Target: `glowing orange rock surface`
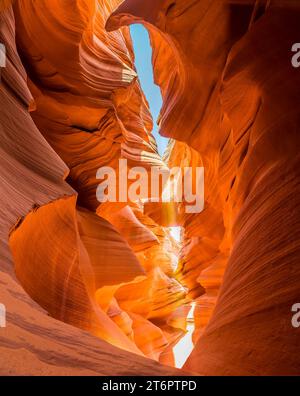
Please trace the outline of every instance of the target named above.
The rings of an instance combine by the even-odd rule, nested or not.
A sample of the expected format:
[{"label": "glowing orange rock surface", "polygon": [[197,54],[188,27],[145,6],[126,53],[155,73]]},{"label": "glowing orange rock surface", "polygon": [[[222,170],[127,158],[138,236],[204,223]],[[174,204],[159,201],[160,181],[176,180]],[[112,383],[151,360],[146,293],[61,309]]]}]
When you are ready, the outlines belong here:
[{"label": "glowing orange rock surface", "polygon": [[[111,223],[96,214],[99,204],[96,200],[96,170],[103,165],[115,166],[119,158],[127,153],[130,166],[143,162],[149,167],[154,164],[162,165],[151,132],[152,123],[147,103],[141,91],[133,68],[131,43],[128,30],[110,34],[104,31],[104,18],[113,5],[108,2],[97,2],[79,1],[78,7],[66,9],[62,1],[20,1],[14,3],[14,10],[6,3],[0,15],[1,30],[0,39],[7,51],[7,67],[1,70],[0,118],[1,122],[1,159],[2,163],[1,190],[1,277],[0,300],[6,306],[9,316],[8,327],[1,332],[0,374],[138,374],[174,374],[178,371],[143,358],[147,356],[157,360],[168,342],[162,330],[149,320],[158,315],[164,324],[185,296],[185,291],[175,280],[171,254],[165,253],[165,244],[172,244],[169,234],[142,213],[140,209],[116,205],[109,210]],[[126,286],[131,294],[138,293],[141,307],[148,305],[147,309],[136,309],[135,295],[123,301],[121,288]],[[127,224],[124,238],[118,231],[121,212]],[[151,264],[154,250],[164,256],[161,265]],[[143,241],[135,237],[136,227],[144,230]],[[166,296],[173,297],[169,307],[163,308]],[[162,287],[162,281],[167,292],[156,295],[155,290]],[[152,290],[143,289],[144,282],[148,282]],[[108,355],[112,364],[103,363]],[[145,330],[148,335],[147,340],[142,337]]]},{"label": "glowing orange rock surface", "polygon": [[[150,31],[154,51],[153,64],[157,82],[161,87],[165,99],[160,119],[161,133],[177,140],[169,155],[169,164],[182,166],[184,162],[204,165],[205,171],[205,210],[200,214],[181,219],[181,224],[185,229],[179,280],[189,288],[189,295],[196,300],[194,340],[201,337],[184,368],[203,374],[299,374],[299,356],[300,334],[291,325],[291,307],[299,298],[300,271],[299,266],[299,178],[299,96],[298,91],[300,72],[291,65],[291,44],[296,40],[300,6],[292,1],[203,1],[181,0],[174,2],[162,0],[150,1],[125,0],[107,21],[107,29],[111,30],[136,22],[144,23]],[[195,152],[186,154],[184,142]]]},{"label": "glowing orange rock surface", "polygon": [[[176,0],[79,0],[75,2],[56,0],[16,0],[12,8],[9,1],[0,1],[0,40],[7,49],[7,67],[1,70],[0,101],[1,166],[0,249],[1,268],[0,299],[9,311],[9,325],[0,335],[0,374],[43,374],[179,374],[176,370],[153,361],[174,365],[173,348],[185,331],[191,302],[195,304],[194,350],[184,366],[185,370],[206,375],[300,374],[300,333],[291,326],[291,306],[299,300],[300,140],[299,136],[300,72],[291,65],[291,45],[297,40],[300,6],[293,0]],[[198,214],[184,214],[180,206],[100,203],[96,199],[97,169],[104,165],[118,169],[119,159],[127,159],[129,167],[144,166],[148,171],[153,166],[166,166],[158,154],[152,132],[152,119],[134,67],[134,57],[128,24],[142,22],[149,30],[153,51],[154,78],[161,89],[164,101],[159,121],[161,134],[171,138],[166,158],[169,166],[203,166],[205,170],[205,210]],[[183,227],[183,239],[180,245],[175,242],[165,226],[176,225]]]}]

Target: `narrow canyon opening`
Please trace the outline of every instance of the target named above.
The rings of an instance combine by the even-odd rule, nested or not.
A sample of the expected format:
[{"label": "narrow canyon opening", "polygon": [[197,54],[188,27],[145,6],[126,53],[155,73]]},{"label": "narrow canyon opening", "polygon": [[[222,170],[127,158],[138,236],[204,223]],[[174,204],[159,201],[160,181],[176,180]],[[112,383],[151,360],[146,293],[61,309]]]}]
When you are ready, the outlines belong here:
[{"label": "narrow canyon opening", "polygon": [[[139,80],[143,91],[149,104],[149,108],[153,119],[153,128],[152,132],[156,142],[159,155],[164,159],[170,140],[160,135],[158,121],[163,101],[159,87],[154,83],[153,66],[153,54],[149,34],[146,28],[141,24],[132,24],[130,28],[131,37],[133,42],[133,46],[135,58],[135,66],[137,70]],[[186,334],[182,336],[178,342],[173,346],[174,362],[176,368],[182,368],[184,364],[194,348],[194,344],[192,336],[195,329],[194,322],[194,315],[196,302],[191,302],[185,306],[190,307],[186,319]],[[168,227],[171,236],[178,244],[178,249],[181,250],[181,234],[183,231],[181,226]],[[179,264],[177,260],[177,268],[179,271]]]},{"label": "narrow canyon opening", "polygon": [[[300,6],[291,0],[175,0],[73,0],[32,0],[0,0],[0,132],[1,138],[0,305],[5,304],[8,328],[1,331],[0,372],[19,374],[116,375],[176,375],[189,372],[205,375],[299,375],[299,333],[291,320],[299,297],[299,231],[300,205],[299,72],[297,47]],[[148,188],[153,169],[174,169],[204,170],[200,180],[205,193],[200,210],[190,212],[186,201],[167,202],[138,195],[135,180],[126,176],[139,173]],[[123,199],[99,200],[99,174],[104,170],[112,171],[113,191]],[[123,197],[123,184],[136,198]],[[128,175],[119,167],[120,163],[127,163]],[[158,116],[160,129],[154,124]]]},{"label": "narrow canyon opening", "polygon": [[[129,57],[126,61],[113,57],[113,61],[121,69],[119,88],[107,86],[104,90],[112,90],[109,97],[107,91],[96,106],[98,92],[93,100],[89,96],[90,92],[83,93],[89,82],[83,81],[83,88],[74,88],[68,76],[60,77],[61,71],[45,58],[39,58],[32,54],[28,46],[32,45],[34,54],[36,44],[22,34],[23,25],[17,26],[18,49],[28,76],[28,83],[34,97],[36,108],[31,112],[32,119],[47,141],[70,169],[66,181],[75,190],[77,197],[67,196],[46,205],[35,204],[31,212],[19,221],[11,232],[10,245],[14,257],[16,274],[26,292],[54,318],[85,330],[118,347],[177,368],[182,368],[191,353],[196,341],[194,315],[197,302],[189,295],[189,286],[184,280],[183,264],[180,260],[184,229],[181,223],[175,224],[172,205],[155,206],[142,210],[138,204],[117,206],[109,203],[99,206],[95,199],[96,167],[110,163],[111,159],[130,153],[128,157],[133,163],[168,167],[168,161],[175,142],[160,135],[157,122],[163,102],[160,88],[154,83],[152,49],[148,31],[143,25],[137,24],[130,27],[135,60]],[[101,57],[95,59],[92,66],[82,40],[79,46],[80,60],[96,79],[94,67],[101,67]],[[126,35],[121,28],[116,34],[120,36],[125,56],[128,56]],[[17,3],[16,10],[17,19],[22,11]],[[104,107],[112,97],[113,106]],[[135,81],[135,66],[139,80]],[[45,67],[52,71],[44,75]],[[107,84],[111,84],[111,78],[109,74]],[[55,44],[49,41],[49,49]],[[123,134],[122,143],[119,130]],[[184,151],[192,151],[186,146]]]}]

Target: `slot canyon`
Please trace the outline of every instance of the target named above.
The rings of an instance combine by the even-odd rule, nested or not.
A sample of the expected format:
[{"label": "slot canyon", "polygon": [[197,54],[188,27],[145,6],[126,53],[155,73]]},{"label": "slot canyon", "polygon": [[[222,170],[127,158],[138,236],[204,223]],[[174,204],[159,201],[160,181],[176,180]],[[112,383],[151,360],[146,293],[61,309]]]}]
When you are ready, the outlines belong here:
[{"label": "slot canyon", "polygon": [[[292,306],[300,301],[300,70],[291,63],[293,44],[299,40],[300,3],[292,0],[0,0],[0,42],[5,49],[6,63],[0,70],[0,193],[0,303],[6,307],[6,327],[0,329],[0,375],[204,375],[300,375],[300,329],[292,327]],[[98,202],[96,193],[98,185],[97,170],[103,166],[115,169],[118,181],[123,179],[118,167],[120,159],[127,159],[128,168],[142,167],[150,173],[153,168],[204,168],[204,209],[199,213],[185,213],[184,202]],[[157,121],[151,114],[149,102],[139,79],[131,30],[136,23],[146,29],[151,43],[153,75],[162,97],[162,107]],[[152,129],[157,122],[160,135],[169,143],[162,157]],[[174,227],[180,231],[180,238],[174,238]]]}]

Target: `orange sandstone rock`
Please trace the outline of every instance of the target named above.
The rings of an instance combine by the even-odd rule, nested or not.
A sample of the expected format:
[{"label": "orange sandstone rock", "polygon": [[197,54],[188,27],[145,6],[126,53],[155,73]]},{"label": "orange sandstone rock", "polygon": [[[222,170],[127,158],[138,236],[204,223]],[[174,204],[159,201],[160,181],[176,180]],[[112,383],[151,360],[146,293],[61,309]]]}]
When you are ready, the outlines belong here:
[{"label": "orange sandstone rock", "polygon": [[160,119],[161,133],[177,140],[169,153],[169,163],[173,165],[189,157],[183,152],[181,140],[196,151],[205,169],[205,210],[199,215],[179,220],[185,231],[178,278],[189,287],[191,297],[196,298],[196,338],[202,335],[184,368],[204,374],[272,374],[299,374],[299,333],[292,328],[290,311],[293,303],[299,299],[299,253],[298,219],[299,143],[298,125],[299,111],[299,97],[297,90],[300,74],[291,64],[291,45],[296,40],[300,6],[292,1],[200,1],[147,1],[125,0],[111,16],[106,25],[109,31],[139,21],[149,29],[154,50],[153,62],[156,79],[162,90],[164,101]]},{"label": "orange sandstone rock", "polygon": [[[145,278],[146,273],[130,246],[111,224],[96,215],[95,186],[94,170],[104,164],[118,159],[121,154],[121,143],[126,140],[150,150],[153,160],[160,163],[151,133],[151,120],[146,102],[137,83],[131,87],[136,75],[132,67],[129,33],[107,35],[100,27],[105,13],[96,11],[91,2],[81,1],[74,10],[71,6],[67,16],[60,1],[42,3],[19,1],[10,7],[0,10],[0,41],[6,45],[8,66],[1,71],[0,100],[1,166],[1,207],[0,248],[1,268],[0,302],[6,305],[9,325],[0,334],[0,374],[81,374],[85,375],[136,374],[136,366],[141,374],[174,374],[176,370],[162,366],[144,358],[144,352],[157,359],[165,342],[157,342],[157,333],[164,340],[163,332],[155,325],[140,317],[131,318],[125,311],[119,310],[124,319],[120,327],[111,312],[116,290],[123,284]],[[115,113],[115,106],[122,108],[133,95],[136,99],[131,111],[140,124],[137,128],[141,133],[127,131]],[[145,326],[153,327],[152,347],[143,345],[140,334]],[[18,32],[18,49],[22,56],[21,63],[15,43],[15,18]],[[157,237],[149,232],[151,241],[147,242],[157,244]],[[112,5],[98,2],[102,11]],[[85,171],[79,169],[78,164],[89,164]],[[106,60],[102,66],[98,60],[101,54]],[[32,41],[42,44],[42,48],[32,45]],[[31,80],[27,81],[24,65]],[[78,194],[81,205],[76,208]],[[111,362],[103,364],[108,355]],[[112,99],[118,89],[120,94]],[[131,352],[123,351],[112,344]]]},{"label": "orange sandstone rock", "polygon": [[[27,374],[40,372],[54,374],[58,372],[70,374],[130,374],[133,367],[139,367],[139,374],[173,374],[178,372],[145,359],[142,355],[174,365],[173,347],[186,329],[187,308],[193,299],[195,306],[195,349],[185,365],[186,370],[208,375],[299,374],[299,332],[291,326],[291,307],[299,298],[299,92],[300,73],[291,64],[291,47],[297,38],[300,8],[293,0],[201,0],[124,0],[79,0],[71,7],[58,0],[17,0],[12,9],[6,1],[0,3],[0,39],[7,47],[8,65],[1,72],[0,101],[1,165],[1,276],[0,301],[6,304],[10,313],[9,331],[0,335],[1,359],[0,372]],[[203,166],[205,170],[205,209],[201,214],[187,215],[180,206],[135,203],[101,204],[96,199],[97,169],[103,165],[117,169],[120,158],[128,160],[129,167],[143,166],[150,171],[151,166]],[[162,135],[172,138],[164,161],[159,157],[152,133],[152,119],[134,67],[134,56],[127,24],[142,22],[150,32],[155,80],[160,85],[164,101],[159,121]],[[164,228],[175,224],[184,228],[182,245],[177,245]],[[19,359],[30,360],[28,367],[20,367]],[[24,290],[14,279],[13,267]],[[111,364],[102,365],[108,354]]]}]

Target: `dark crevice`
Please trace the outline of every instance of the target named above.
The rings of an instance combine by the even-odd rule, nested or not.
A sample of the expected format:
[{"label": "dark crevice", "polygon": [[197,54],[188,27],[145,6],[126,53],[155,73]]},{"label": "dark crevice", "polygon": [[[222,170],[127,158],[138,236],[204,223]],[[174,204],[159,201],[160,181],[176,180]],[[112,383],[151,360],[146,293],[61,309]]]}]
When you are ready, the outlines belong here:
[{"label": "dark crevice", "polygon": [[174,3],[171,3],[168,7],[166,11],[166,16],[168,16],[172,11],[175,7],[176,6],[176,2],[172,2]]}]

